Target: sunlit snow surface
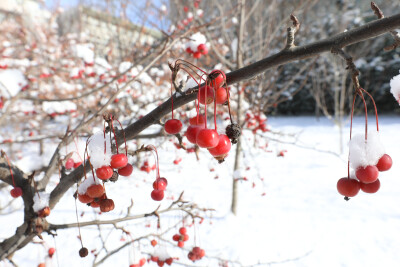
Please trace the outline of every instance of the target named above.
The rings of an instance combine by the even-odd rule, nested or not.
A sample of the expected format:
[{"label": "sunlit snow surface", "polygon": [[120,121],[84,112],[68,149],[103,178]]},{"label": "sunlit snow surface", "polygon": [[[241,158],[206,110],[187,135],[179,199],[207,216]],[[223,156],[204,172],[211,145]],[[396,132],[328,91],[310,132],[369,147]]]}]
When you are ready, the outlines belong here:
[{"label": "sunlit snow surface", "polygon": [[[244,169],[240,172],[248,179],[239,183],[238,216],[232,216],[229,211],[230,207],[233,155],[229,155],[227,161],[221,165],[213,163],[211,156],[204,150],[200,155],[200,161],[195,161],[195,155],[177,149],[169,141],[158,147],[160,158],[160,174],[168,179],[168,187],[161,208],[166,207],[172,202],[166,198],[172,195],[176,198],[184,190],[185,199],[196,202],[199,206],[217,209],[210,218],[209,211],[203,223],[196,228],[197,242],[206,251],[206,255],[219,258],[249,266],[262,263],[258,266],[294,266],[333,266],[400,266],[400,145],[398,137],[400,126],[398,117],[380,117],[380,138],[388,154],[392,156],[394,164],[390,171],[380,173],[381,189],[374,195],[361,193],[347,202],[336,192],[336,183],[338,179],[347,175],[347,147],[341,157],[333,155],[339,151],[339,129],[323,118],[319,123],[313,117],[271,118],[267,121],[273,130],[285,133],[298,133],[298,146],[270,141],[268,148],[271,152],[254,149],[252,135],[245,139]],[[77,202],[79,215],[85,210],[85,215],[78,220],[110,219],[124,216],[132,198],[135,202],[131,213],[138,214],[154,210],[160,204],[150,200],[151,184],[155,177],[154,171],[147,175],[135,168],[131,177],[119,179],[115,184],[106,184],[107,195],[114,200],[116,208],[111,213],[99,215],[83,204]],[[80,248],[77,229],[58,230],[55,240],[46,234],[42,235],[49,246],[55,246],[60,253],[51,260],[53,266],[91,266],[94,258],[93,252],[83,260],[77,255]],[[61,200],[47,219],[52,223],[71,223],[76,221],[73,194],[77,187],[73,187]],[[41,245],[30,245],[14,254],[13,260],[20,266],[35,266],[44,259],[46,252]],[[156,218],[149,217],[142,220],[135,220],[121,225],[131,233],[133,239],[151,232],[156,232]],[[13,234],[16,226],[22,223],[22,212],[16,212],[9,215],[0,215],[1,228],[0,235],[3,239]],[[173,257],[179,257],[182,265],[219,266],[215,258],[204,258],[194,264],[187,260],[187,251],[172,246],[168,246],[168,253]],[[107,239],[107,250],[111,251],[124,244],[120,230],[111,230],[112,226],[101,226],[103,239]],[[83,241],[89,251],[102,248],[96,226],[82,228]],[[127,248],[106,261],[102,266],[129,266],[129,249]],[[162,231],[180,221],[183,213],[161,215]],[[152,238],[141,243],[140,249],[144,256],[155,251],[149,243]],[[356,118],[353,134],[363,134],[364,127],[362,118]],[[194,227],[188,227],[189,241],[185,242],[185,249],[191,249],[193,245]],[[164,236],[172,242],[172,235],[178,232],[180,225]],[[348,141],[348,124],[344,130],[344,146]],[[178,166],[171,162],[178,156],[184,158]],[[275,156],[282,150],[287,150],[284,157]],[[279,137],[283,141],[293,142],[293,138]],[[11,205],[22,206],[19,198]],[[37,160],[35,153],[30,152],[33,161]],[[209,172],[210,166],[215,167],[215,172]],[[3,204],[9,195],[1,197]],[[335,153],[319,152],[314,149],[333,152]],[[229,262],[229,266],[241,266]],[[143,226],[151,223],[151,228]],[[144,266],[157,266],[153,263]],[[99,256],[106,255],[103,250]],[[2,262],[0,266],[9,266]]]}]

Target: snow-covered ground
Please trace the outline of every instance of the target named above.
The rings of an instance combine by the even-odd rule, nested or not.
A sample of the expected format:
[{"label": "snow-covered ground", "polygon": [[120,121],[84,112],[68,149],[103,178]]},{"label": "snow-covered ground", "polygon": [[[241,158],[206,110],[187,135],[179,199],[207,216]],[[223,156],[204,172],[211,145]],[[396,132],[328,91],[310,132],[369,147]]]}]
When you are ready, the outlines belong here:
[{"label": "snow-covered ground", "polygon": [[[178,197],[180,192],[184,191],[184,198],[206,208],[214,208],[216,212],[206,212],[204,222],[188,229],[190,239],[185,244],[185,249],[192,249],[195,231],[197,244],[206,250],[206,257],[195,264],[187,260],[188,250],[179,249],[159,239],[159,243],[167,244],[171,257],[180,257],[180,263],[172,266],[220,266],[216,258],[228,260],[228,266],[334,266],[400,266],[400,168],[399,117],[380,117],[380,136],[388,154],[392,156],[394,163],[392,169],[380,174],[381,187],[378,193],[372,195],[361,192],[349,201],[345,201],[337,192],[336,183],[338,179],[347,175],[347,151],[339,156],[339,130],[324,118],[319,121],[312,117],[285,117],[269,118],[268,123],[272,130],[282,132],[283,136],[267,134],[284,142],[269,141],[268,151],[254,148],[253,135],[246,136],[242,175],[248,180],[239,181],[238,215],[234,216],[230,213],[233,155],[229,155],[226,162],[220,165],[216,164],[210,155],[204,151],[200,155],[200,161],[196,161],[195,155],[176,149],[169,141],[158,146],[160,157],[160,174],[168,179],[167,194],[161,208],[166,207],[171,203],[170,196]],[[95,219],[110,219],[124,216],[132,198],[134,202],[132,213],[137,214],[154,210],[159,204],[150,199],[151,185],[156,173],[147,174],[135,169],[131,177],[119,179],[115,184],[107,185],[107,195],[115,201],[116,209],[108,214],[98,214],[83,204],[77,202],[79,215],[85,210],[85,215],[78,218],[81,222]],[[47,266],[91,266],[94,258],[93,253],[83,260],[77,255],[80,248],[77,228],[67,230],[59,230],[55,239],[45,234],[43,236],[48,246],[56,247],[57,252]],[[76,188],[67,193],[48,218],[50,223],[72,223],[76,221],[73,194]],[[15,254],[13,258],[19,266],[35,266],[44,260],[46,252],[41,245],[30,244]],[[121,224],[135,238],[151,232],[156,232],[156,217],[149,217]],[[0,215],[1,228],[0,233],[1,238],[8,237],[22,221],[22,212],[16,212],[9,215]],[[101,226],[103,239],[107,241],[107,250],[111,251],[123,244],[121,231],[107,225]],[[90,250],[101,248],[97,226],[82,227],[83,244]],[[125,248],[119,253],[109,258],[102,266],[129,266],[129,249]],[[179,213],[161,215],[161,232],[180,222],[183,214]],[[147,240],[142,240],[140,248],[143,253],[152,253],[154,249]],[[364,132],[362,117],[355,120],[354,133]],[[165,236],[170,242],[181,225],[178,225]],[[347,124],[344,130],[344,145],[348,142],[349,129]],[[176,166],[172,160],[180,156],[183,160]],[[277,157],[278,152],[285,150],[284,157]],[[21,200],[16,200],[12,205],[19,206]],[[259,147],[267,142],[260,139]],[[11,266],[2,261],[0,266]],[[371,130],[374,121],[370,118]],[[155,262],[145,265],[156,266]],[[295,137],[286,135],[297,133]],[[288,144],[295,140],[295,144]]]}]

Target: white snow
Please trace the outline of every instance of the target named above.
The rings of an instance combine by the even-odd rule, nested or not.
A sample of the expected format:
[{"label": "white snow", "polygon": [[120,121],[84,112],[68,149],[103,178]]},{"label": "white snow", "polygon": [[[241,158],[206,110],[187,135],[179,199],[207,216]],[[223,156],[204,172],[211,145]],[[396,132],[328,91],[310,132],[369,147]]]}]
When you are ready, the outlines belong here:
[{"label": "white snow", "polygon": [[[78,194],[83,195],[86,193],[88,187],[95,184],[101,184],[99,179],[96,176],[94,179],[90,171],[87,175],[87,178],[83,180],[83,181],[78,187]],[[86,167],[90,168],[89,166]]]},{"label": "white snow", "polygon": [[75,52],[77,57],[81,58],[87,63],[93,63],[94,61],[94,57],[93,44],[87,43],[89,44],[76,44],[74,48]]},{"label": "white snow", "polygon": [[369,131],[367,136],[367,140],[365,140],[365,135],[363,134],[354,135],[349,143],[349,147],[350,163],[353,168],[356,169],[361,166],[365,167],[369,165],[376,165],[382,155],[385,154],[385,150],[380,140],[379,133],[376,131]]},{"label": "white snow", "polygon": [[27,85],[27,81],[24,76],[20,69],[6,69],[4,70],[0,70],[0,95],[7,97],[11,96],[15,96],[23,87]]},{"label": "white snow", "polygon": [[111,149],[111,144],[110,135],[108,134],[107,133],[104,139],[104,133],[102,132],[98,132],[89,138],[88,145],[88,152],[90,157],[90,161],[93,166],[95,169],[99,168],[103,166],[108,166],[110,163],[112,154]]},{"label": "white snow", "polygon": [[49,114],[54,113],[63,113],[76,110],[77,108],[76,104],[71,101],[65,101],[59,102],[56,101],[52,102],[43,102],[42,105],[43,111],[44,111]]},{"label": "white snow", "polygon": [[400,105],[400,74],[396,76],[395,76],[390,80],[390,84],[391,90],[390,90],[394,97],[399,103]]},{"label": "white snow", "polygon": [[40,211],[41,210],[49,205],[49,202],[50,194],[48,194],[43,192],[39,192],[34,194],[33,202],[34,202],[33,206],[33,210],[36,212]]},{"label": "white snow", "polygon": [[165,246],[161,245],[162,246],[157,246],[154,251],[154,254],[152,254],[160,259],[158,260],[164,261],[169,258],[171,257],[167,250],[167,248]]}]

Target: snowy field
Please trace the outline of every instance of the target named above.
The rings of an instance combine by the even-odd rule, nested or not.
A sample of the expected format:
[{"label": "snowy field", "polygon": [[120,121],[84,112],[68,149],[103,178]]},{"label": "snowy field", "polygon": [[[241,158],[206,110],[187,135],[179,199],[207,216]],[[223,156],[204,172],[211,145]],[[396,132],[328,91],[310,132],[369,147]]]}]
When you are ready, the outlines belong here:
[{"label": "snowy field", "polygon": [[[367,194],[362,192],[347,202],[337,193],[336,184],[338,179],[347,175],[347,149],[339,156],[339,130],[326,119],[317,120],[313,117],[269,118],[268,123],[272,130],[283,134],[266,135],[283,142],[270,141],[266,150],[255,149],[252,134],[246,134],[242,176],[247,178],[239,183],[238,216],[233,216],[230,212],[233,154],[229,156],[224,164],[217,165],[208,153],[202,152],[197,162],[194,153],[188,154],[181,150],[176,150],[172,143],[166,142],[158,146],[160,157],[160,173],[169,181],[166,198],[162,202],[162,207],[167,207],[171,202],[171,195],[176,199],[183,190],[185,200],[193,201],[201,207],[215,209],[214,213],[206,212],[203,224],[188,228],[190,239],[185,244],[185,251],[172,245],[172,235],[178,231],[183,213],[165,214],[161,216],[161,232],[178,223],[178,225],[166,234],[167,241],[159,240],[160,244],[167,244],[170,257],[180,257],[179,261],[171,266],[220,266],[220,260],[228,260],[228,266],[313,266],[317,267],[342,266],[356,267],[361,266],[400,266],[400,145],[399,140],[400,126],[398,117],[380,117],[380,131],[381,139],[394,163],[392,169],[380,174],[381,187],[377,194]],[[151,185],[156,173],[147,174],[136,169],[130,178],[120,178],[118,182],[107,186],[107,195],[114,200],[116,207],[114,211],[100,215],[82,203],[77,203],[79,215],[85,210],[84,216],[78,218],[81,222],[96,219],[111,219],[124,216],[132,198],[134,202],[132,213],[139,214],[153,211],[159,204],[150,199]],[[56,247],[57,252],[52,260],[47,259],[47,266],[92,266],[94,257],[92,252],[85,260],[78,257],[80,246],[77,228],[68,230],[59,230],[55,239],[45,233],[43,236],[48,246]],[[67,193],[48,218],[51,223],[72,223],[76,221],[73,195],[75,188]],[[43,246],[30,244],[15,254],[13,258],[18,266],[37,266],[39,262],[44,262],[46,251]],[[156,217],[149,217],[120,224],[136,238],[151,232],[156,232]],[[0,215],[1,228],[0,238],[9,237],[22,222],[22,212],[15,212],[10,215]],[[111,226],[101,226],[103,239],[107,241],[107,250],[111,251],[125,243],[120,237],[128,238]],[[97,226],[82,227],[83,242],[89,251],[102,248]],[[105,261],[101,266],[129,266],[129,248],[125,249]],[[206,257],[194,264],[187,259],[188,250],[194,246],[194,232],[196,232],[196,243],[206,250]],[[150,239],[142,240],[140,248],[143,254],[151,253],[155,250],[149,243]],[[355,120],[354,133],[362,133],[364,129],[362,117]],[[35,150],[25,156],[25,161],[35,161]],[[344,130],[344,146],[348,141],[349,129],[347,124]],[[182,160],[177,166],[171,162],[180,156]],[[21,199],[14,201],[13,206],[18,207],[22,205]],[[277,157],[278,152],[286,150],[283,157]],[[0,267],[12,265],[1,261]],[[373,129],[373,118],[370,118],[370,128]],[[265,144],[265,139],[259,142],[257,146]],[[145,266],[157,266],[152,262]],[[98,258],[106,254],[102,251]]]}]

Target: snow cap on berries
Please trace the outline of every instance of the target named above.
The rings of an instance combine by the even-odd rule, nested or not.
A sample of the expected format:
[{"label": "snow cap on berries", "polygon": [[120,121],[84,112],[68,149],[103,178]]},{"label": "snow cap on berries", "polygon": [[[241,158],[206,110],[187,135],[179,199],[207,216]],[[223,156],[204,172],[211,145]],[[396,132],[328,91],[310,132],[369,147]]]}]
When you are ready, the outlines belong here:
[{"label": "snow cap on berries", "polygon": [[108,166],[110,163],[112,154],[111,149],[111,142],[110,137],[107,133],[104,139],[104,133],[102,132],[98,132],[89,138],[88,145],[88,152],[90,157],[90,161],[93,166],[95,169],[99,168],[103,166]]},{"label": "snow cap on berries", "polygon": [[164,261],[171,257],[170,256],[166,248],[167,247],[161,246],[160,246],[156,249],[155,250],[153,255],[157,257],[158,257],[159,260]]},{"label": "snow cap on berries", "polygon": [[39,192],[35,194],[34,195],[33,202],[34,202],[33,206],[33,210],[36,212],[37,212],[49,206],[49,202],[50,194],[48,194],[43,192]]},{"label": "snow cap on berries", "polygon": [[86,194],[87,188],[91,186],[92,185],[97,184],[101,184],[99,179],[95,177],[93,180],[93,177],[89,177],[86,179],[79,185],[78,190],[78,194],[82,195]]},{"label": "snow cap on berries", "polygon": [[399,103],[400,105],[400,74],[398,75],[393,77],[390,81],[391,92],[395,98]]},{"label": "snow cap on berries", "polygon": [[380,140],[379,132],[375,131],[370,131],[367,136],[367,140],[365,140],[365,135],[363,134],[356,135],[350,140],[349,144],[350,162],[351,166],[355,169],[362,166],[365,167],[369,165],[376,165],[380,158],[385,154],[385,150]]}]

